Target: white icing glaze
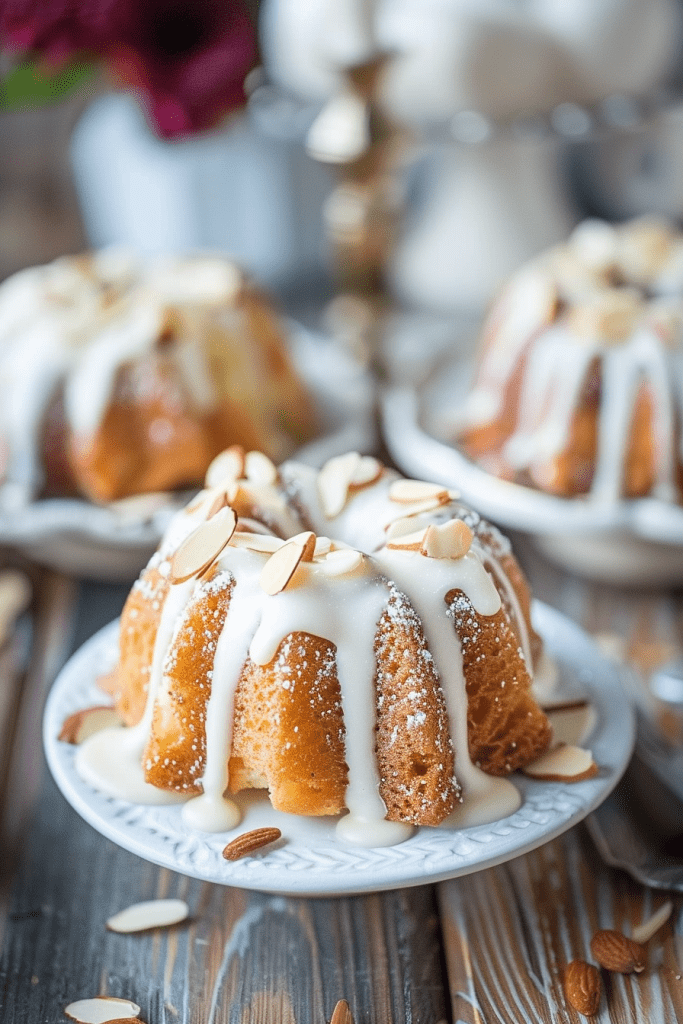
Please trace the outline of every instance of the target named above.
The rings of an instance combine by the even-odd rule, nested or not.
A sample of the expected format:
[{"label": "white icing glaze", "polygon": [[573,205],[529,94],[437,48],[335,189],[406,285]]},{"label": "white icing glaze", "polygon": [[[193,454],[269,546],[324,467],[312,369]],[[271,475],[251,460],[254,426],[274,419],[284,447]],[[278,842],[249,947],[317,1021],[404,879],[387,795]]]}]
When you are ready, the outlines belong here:
[{"label": "white icing glaze", "polygon": [[[348,784],[344,800],[349,812],[338,821],[337,834],[346,841],[367,846],[394,845],[412,834],[411,825],[386,821],[376,754],[375,636],[394,585],[407,596],[422,625],[444,694],[455,761],[455,776],[463,791],[463,801],[445,823],[454,827],[485,823],[512,813],[520,804],[519,793],[509,781],[488,776],[470,761],[467,730],[467,697],[460,647],[445,597],[452,590],[463,590],[479,616],[494,616],[501,607],[501,596],[485,565],[485,559],[499,582],[518,622],[524,656],[531,668],[524,618],[515,595],[496,556],[507,552],[507,545],[494,532],[491,545],[482,548],[477,539],[465,557],[434,559],[413,552],[383,548],[373,556],[365,555],[355,569],[332,577],[325,570],[325,544],[316,561],[300,563],[285,590],[270,596],[260,587],[259,576],[270,553],[229,546],[221,553],[216,576],[209,582],[190,581],[170,587],[163,607],[153,655],[145,711],[138,726],[95,734],[78,750],[77,767],[84,779],[113,795],[145,803],[187,799],[187,794],[159,790],[144,781],[142,761],[156,702],[165,700],[173,681],[163,671],[175,638],[181,632],[190,597],[212,587],[233,586],[228,610],[216,644],[205,716],[206,753],[201,781],[203,792],[187,801],[181,813],[188,826],[211,832],[232,829],[239,821],[239,809],[226,795],[232,738],[232,712],[237,688],[247,656],[258,665],[268,665],[282,650],[283,687],[296,687],[296,671],[285,658],[296,632],[324,638],[336,647],[336,666],[344,724]],[[368,515],[402,514],[400,504],[387,499],[388,485],[395,476],[389,473],[370,487],[355,491],[345,509],[330,526],[332,535],[351,537]],[[169,555],[204,517],[206,491],[185,511],[175,517],[153,564],[166,577]],[[451,503],[415,519],[440,523],[458,514],[469,515],[476,532],[478,517]],[[287,484],[305,482],[307,500],[315,474],[289,464]],[[322,515],[316,501],[311,514],[314,519]]]},{"label": "white icing glaze", "polygon": [[[241,287],[241,274],[231,262],[213,256],[146,264],[137,263],[128,252],[110,249],[85,257],[65,257],[43,267],[31,268],[14,275],[0,286],[0,384],[4,400],[0,415],[0,432],[10,452],[2,501],[16,505],[24,503],[40,490],[43,481],[38,454],[46,409],[63,384],[65,419],[74,436],[85,439],[99,428],[122,368],[152,350],[161,334],[167,309],[191,304],[198,324],[198,308],[209,309],[215,319],[217,308],[231,310]],[[200,413],[215,409],[217,397],[206,355],[192,336],[164,353],[175,365],[189,399]]]},{"label": "white icing glaze", "polygon": [[[642,221],[615,229],[599,222],[588,222],[563,246],[547,252],[514,277],[494,308],[484,337],[484,352],[476,383],[462,409],[452,417],[457,432],[479,427],[500,415],[511,374],[523,363],[516,426],[501,450],[511,470],[532,472],[566,450],[575,416],[592,363],[597,362],[601,385],[597,451],[590,493],[599,501],[614,502],[622,496],[629,439],[639,392],[644,384],[651,400],[655,479],[650,493],[663,501],[678,501],[675,457],[683,458],[683,300],[680,276],[674,280],[671,271],[673,255],[649,285],[654,297],[642,291],[644,312],[636,318],[629,337],[610,336],[610,304],[620,293],[610,282],[609,272],[628,273],[635,253],[642,262],[651,256],[647,240],[638,241]],[[520,305],[529,291],[529,282],[540,290],[544,275],[554,277],[560,294],[583,297],[598,314],[594,337],[576,335],[562,312],[552,326],[539,315],[541,291],[534,309],[521,316]],[[681,241],[671,236],[674,256],[680,262]],[[637,274],[632,283],[642,289],[642,282]]]},{"label": "white icing glaze", "polygon": [[182,613],[195,585],[195,579],[169,589],[163,608],[156,638],[144,713],[138,724],[130,728],[120,727],[100,731],[92,736],[79,747],[75,762],[76,770],[84,780],[114,797],[146,804],[174,803],[187,798],[186,794],[163,791],[145,781],[143,755],[151,727],[155,701],[162,682],[164,661],[175,631],[180,627]]}]

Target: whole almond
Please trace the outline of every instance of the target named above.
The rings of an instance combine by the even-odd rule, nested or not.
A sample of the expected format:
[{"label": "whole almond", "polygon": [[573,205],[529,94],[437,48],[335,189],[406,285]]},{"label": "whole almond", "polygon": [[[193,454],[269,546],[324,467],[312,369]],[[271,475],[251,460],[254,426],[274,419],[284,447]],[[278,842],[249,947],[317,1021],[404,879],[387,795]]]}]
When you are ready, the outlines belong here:
[{"label": "whole almond", "polygon": [[608,970],[624,974],[643,971],[646,965],[647,954],[643,946],[615,930],[599,930],[593,937],[590,944],[591,951],[593,956],[601,966]]},{"label": "whole almond", "polygon": [[574,1009],[587,1016],[595,1015],[598,1011],[601,994],[601,981],[598,969],[582,960],[574,960],[565,967],[564,978],[564,989],[567,1000]]},{"label": "whole almond", "polygon": [[224,847],[222,856],[227,860],[236,860],[249,854],[275,841],[281,837],[281,831],[274,827],[264,827],[252,830],[237,837]]}]

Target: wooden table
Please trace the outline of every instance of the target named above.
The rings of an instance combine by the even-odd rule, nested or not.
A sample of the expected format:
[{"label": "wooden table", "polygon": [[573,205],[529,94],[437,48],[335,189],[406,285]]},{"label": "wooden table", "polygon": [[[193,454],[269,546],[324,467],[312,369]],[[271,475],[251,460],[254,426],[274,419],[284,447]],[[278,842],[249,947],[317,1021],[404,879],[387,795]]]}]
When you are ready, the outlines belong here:
[{"label": "wooden table", "polygon": [[[583,1019],[566,1005],[561,984],[562,967],[574,957],[590,957],[588,943],[597,927],[630,928],[667,899],[603,865],[582,826],[529,855],[459,881],[369,896],[329,899],[294,899],[255,894],[191,880],[145,863],[99,836],[63,801],[43,765],[39,738],[40,706],[49,683],[66,655],[120,610],[127,588],[75,582],[45,570],[34,570],[35,616],[33,655],[11,696],[12,770],[2,793],[5,823],[0,921],[4,949],[0,963],[0,1019],[6,1024],[58,1022],[68,1001],[99,992],[135,999],[149,1024],[184,1022],[220,1024],[322,1024],[329,1021],[339,998],[349,1001],[356,1024],[412,1024],[575,1021]],[[624,592],[584,583],[552,569],[528,548],[522,552],[537,594],[598,633],[620,637],[632,660],[646,670],[682,648],[683,596]],[[607,975],[598,1022],[683,1022],[683,919],[676,899],[673,917],[651,945],[649,968],[640,976]],[[193,913],[189,925],[135,937],[107,933],[103,923],[111,913],[135,901],[169,894],[187,899]]]}]

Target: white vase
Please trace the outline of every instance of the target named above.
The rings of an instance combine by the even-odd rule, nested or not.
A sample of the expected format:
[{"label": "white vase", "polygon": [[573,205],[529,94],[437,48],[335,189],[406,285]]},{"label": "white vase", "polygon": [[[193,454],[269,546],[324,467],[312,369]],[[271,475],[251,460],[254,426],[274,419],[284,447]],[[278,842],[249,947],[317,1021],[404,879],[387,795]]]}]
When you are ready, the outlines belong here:
[{"label": "white vase", "polygon": [[321,274],[324,248],[321,209],[332,186],[327,171],[308,158],[297,140],[265,135],[246,112],[233,117],[223,130],[179,141],[164,141],[153,134],[133,96],[116,93],[99,98],[86,110],[73,135],[71,153],[74,175],[88,237],[93,246],[125,244],[149,254],[210,249],[231,255],[261,283],[274,288],[289,288],[296,281]]}]

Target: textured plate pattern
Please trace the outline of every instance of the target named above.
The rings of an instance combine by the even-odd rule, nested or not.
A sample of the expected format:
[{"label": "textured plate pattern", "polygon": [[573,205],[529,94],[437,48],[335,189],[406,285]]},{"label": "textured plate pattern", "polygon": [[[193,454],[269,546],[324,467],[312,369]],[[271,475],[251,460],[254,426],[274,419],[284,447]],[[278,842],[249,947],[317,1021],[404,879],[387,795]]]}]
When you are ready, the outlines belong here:
[{"label": "textured plate pattern", "polygon": [[[153,862],[208,881],[271,892],[299,895],[328,895],[375,891],[451,878],[497,864],[539,846],[579,821],[606,798],[624,771],[632,749],[634,734],[633,712],[620,685],[617,668],[603,657],[585,634],[562,615],[544,605],[535,604],[535,623],[560,668],[562,696],[588,695],[597,709],[598,722],[589,742],[601,771],[595,779],[572,785],[534,781],[521,776],[513,777],[524,798],[518,812],[491,825],[458,830],[419,828],[409,841],[394,847],[367,850],[349,846],[334,840],[335,819],[298,817],[275,812],[262,794],[238,798],[245,818],[235,831],[214,836],[193,831],[183,824],[179,806],[144,807],[105,797],[84,783],[74,771],[75,748],[56,739],[64,718],[80,707],[101,702],[102,697],[94,679],[115,663],[118,623],[113,623],[98,633],[75,654],[59,676],[48,699],[44,720],[44,742],[50,768],[65,797],[90,824],[119,845]],[[283,838],[273,846],[230,864],[220,856],[224,845],[238,833],[265,825],[277,825]]]}]

